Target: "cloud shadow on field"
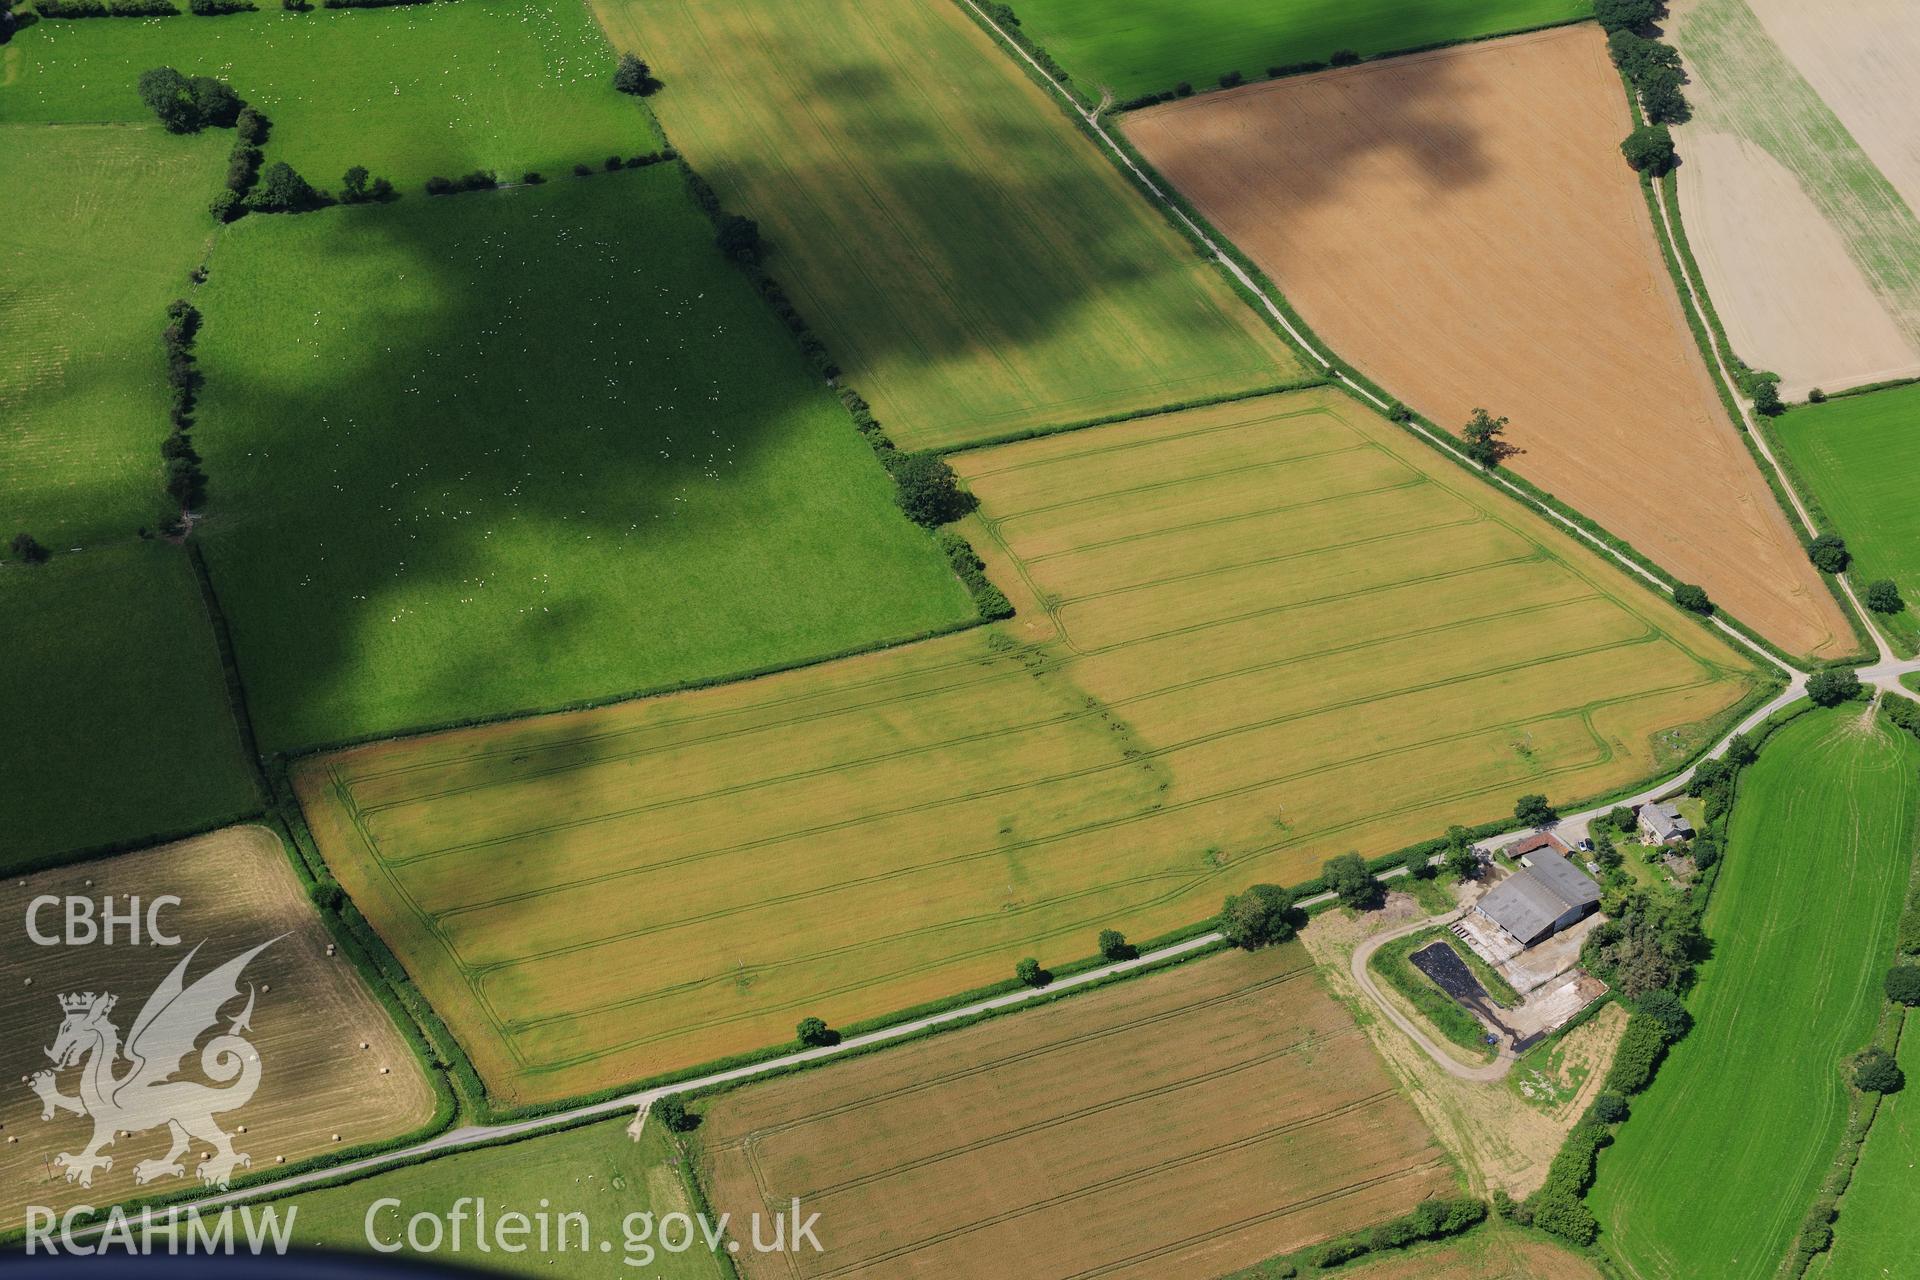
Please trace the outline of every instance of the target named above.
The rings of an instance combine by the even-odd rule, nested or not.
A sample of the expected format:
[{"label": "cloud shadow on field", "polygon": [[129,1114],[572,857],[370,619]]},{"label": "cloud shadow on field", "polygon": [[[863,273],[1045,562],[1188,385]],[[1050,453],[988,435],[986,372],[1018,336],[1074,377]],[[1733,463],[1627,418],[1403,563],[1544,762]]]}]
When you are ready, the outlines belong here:
[{"label": "cloud shadow on field", "polygon": [[[729,206],[760,220],[770,245],[769,268],[791,284],[828,279],[844,314],[816,316],[856,335],[855,350],[840,353],[862,369],[915,361],[977,366],[984,348],[1013,352],[1089,323],[1088,304],[1140,293],[1151,281],[1191,270],[1186,252],[1146,253],[1134,219],[1145,194],[1115,189],[1098,144],[1058,120],[1056,103],[1025,114],[984,111],[946,122],[922,102],[928,93],[900,67],[852,61],[803,77],[781,98],[803,103],[809,140],[767,149],[675,138]],[[1490,169],[1479,133],[1453,104],[1458,85],[1448,59],[1413,59],[1367,107],[1386,142],[1359,140],[1330,152],[1324,170],[1270,194],[1277,218],[1334,195],[1345,167],[1383,146],[1398,150],[1422,181],[1453,185],[1477,183]],[[1158,308],[1161,325],[1198,324],[1199,311]],[[922,299],[924,306],[903,306],[901,295]],[[836,234],[857,223],[859,236]],[[873,312],[894,323],[874,324]]]},{"label": "cloud shadow on field", "polygon": [[207,381],[195,440],[207,460],[212,494],[201,537],[230,625],[264,749],[291,749],[602,697],[801,658],[958,620],[963,599],[931,543],[891,506],[883,472],[741,275],[719,255],[672,168],[658,167],[518,189],[244,221],[226,233],[197,302],[207,317],[199,347]]}]

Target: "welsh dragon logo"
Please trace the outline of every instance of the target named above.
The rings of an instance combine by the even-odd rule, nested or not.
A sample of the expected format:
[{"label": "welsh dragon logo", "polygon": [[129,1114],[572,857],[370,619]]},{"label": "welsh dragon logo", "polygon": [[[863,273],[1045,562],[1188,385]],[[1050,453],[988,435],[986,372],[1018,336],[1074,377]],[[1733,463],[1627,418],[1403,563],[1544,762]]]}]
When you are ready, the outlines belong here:
[{"label": "welsh dragon logo", "polygon": [[[92,1117],[95,1132],[83,1151],[55,1157],[67,1180],[90,1188],[95,1170],[111,1170],[113,1159],[100,1153],[118,1137],[166,1126],[172,1143],[164,1158],[141,1160],[134,1167],[135,1183],[145,1184],[163,1176],[184,1177],[182,1158],[194,1140],[211,1145],[213,1154],[196,1167],[202,1182],[225,1189],[235,1168],[250,1165],[250,1157],[234,1150],[231,1137],[215,1122],[214,1115],[233,1111],[250,1101],[260,1082],[259,1054],[242,1033],[249,1030],[255,995],[249,982],[243,1011],[200,1049],[200,1070],[223,1087],[174,1078],[201,1035],[220,1021],[220,1009],[240,996],[239,979],[244,967],[277,937],[240,955],[188,985],[184,978],[198,946],[179,962],[147,999],[123,1041],[110,1016],[118,999],[113,994],[77,993],[59,997],[64,1019],[53,1045],[44,1051],[56,1066],[33,1075],[29,1085],[41,1100],[43,1122],[61,1111]],[[59,1093],[57,1072],[79,1066],[78,1097]]]}]

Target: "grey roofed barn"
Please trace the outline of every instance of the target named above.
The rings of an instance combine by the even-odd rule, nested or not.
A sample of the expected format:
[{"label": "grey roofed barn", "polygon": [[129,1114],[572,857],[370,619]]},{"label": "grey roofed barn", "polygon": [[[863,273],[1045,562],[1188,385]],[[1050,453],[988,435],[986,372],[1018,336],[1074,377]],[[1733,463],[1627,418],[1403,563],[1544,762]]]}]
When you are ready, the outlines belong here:
[{"label": "grey roofed barn", "polygon": [[1529,853],[1527,860],[1530,874],[1568,906],[1590,907],[1596,904],[1601,896],[1599,884],[1558,853],[1542,849]]},{"label": "grey roofed barn", "polygon": [[1524,945],[1530,945],[1580,920],[1592,911],[1600,898],[1599,885],[1557,853],[1547,849],[1537,849],[1528,855],[1529,867],[1512,874],[1482,897],[1475,908]]}]

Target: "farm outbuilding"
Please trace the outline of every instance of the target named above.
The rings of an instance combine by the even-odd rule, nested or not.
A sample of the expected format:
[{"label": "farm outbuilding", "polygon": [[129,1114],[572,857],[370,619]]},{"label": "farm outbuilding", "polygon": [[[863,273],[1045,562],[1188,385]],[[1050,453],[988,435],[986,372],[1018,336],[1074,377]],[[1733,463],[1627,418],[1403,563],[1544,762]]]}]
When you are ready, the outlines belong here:
[{"label": "farm outbuilding", "polygon": [[1599,886],[1557,851],[1537,845],[1526,854],[1526,865],[1484,895],[1474,909],[1527,947],[1581,920],[1596,908],[1600,895]]}]

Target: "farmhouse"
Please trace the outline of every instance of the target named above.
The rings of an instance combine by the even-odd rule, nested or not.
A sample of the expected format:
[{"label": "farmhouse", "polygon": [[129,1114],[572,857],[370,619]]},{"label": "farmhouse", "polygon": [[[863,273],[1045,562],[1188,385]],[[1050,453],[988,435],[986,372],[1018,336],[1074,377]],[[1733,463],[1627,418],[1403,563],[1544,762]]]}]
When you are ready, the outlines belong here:
[{"label": "farmhouse", "polygon": [[1674,804],[1656,802],[1643,805],[1638,812],[1638,825],[1642,833],[1652,841],[1663,844],[1677,844],[1693,837],[1695,832],[1690,823]]},{"label": "farmhouse", "polygon": [[1567,861],[1563,854],[1537,837],[1526,841],[1525,866],[1488,892],[1474,909],[1525,946],[1530,946],[1584,918],[1596,908],[1600,895],[1598,884]]}]

